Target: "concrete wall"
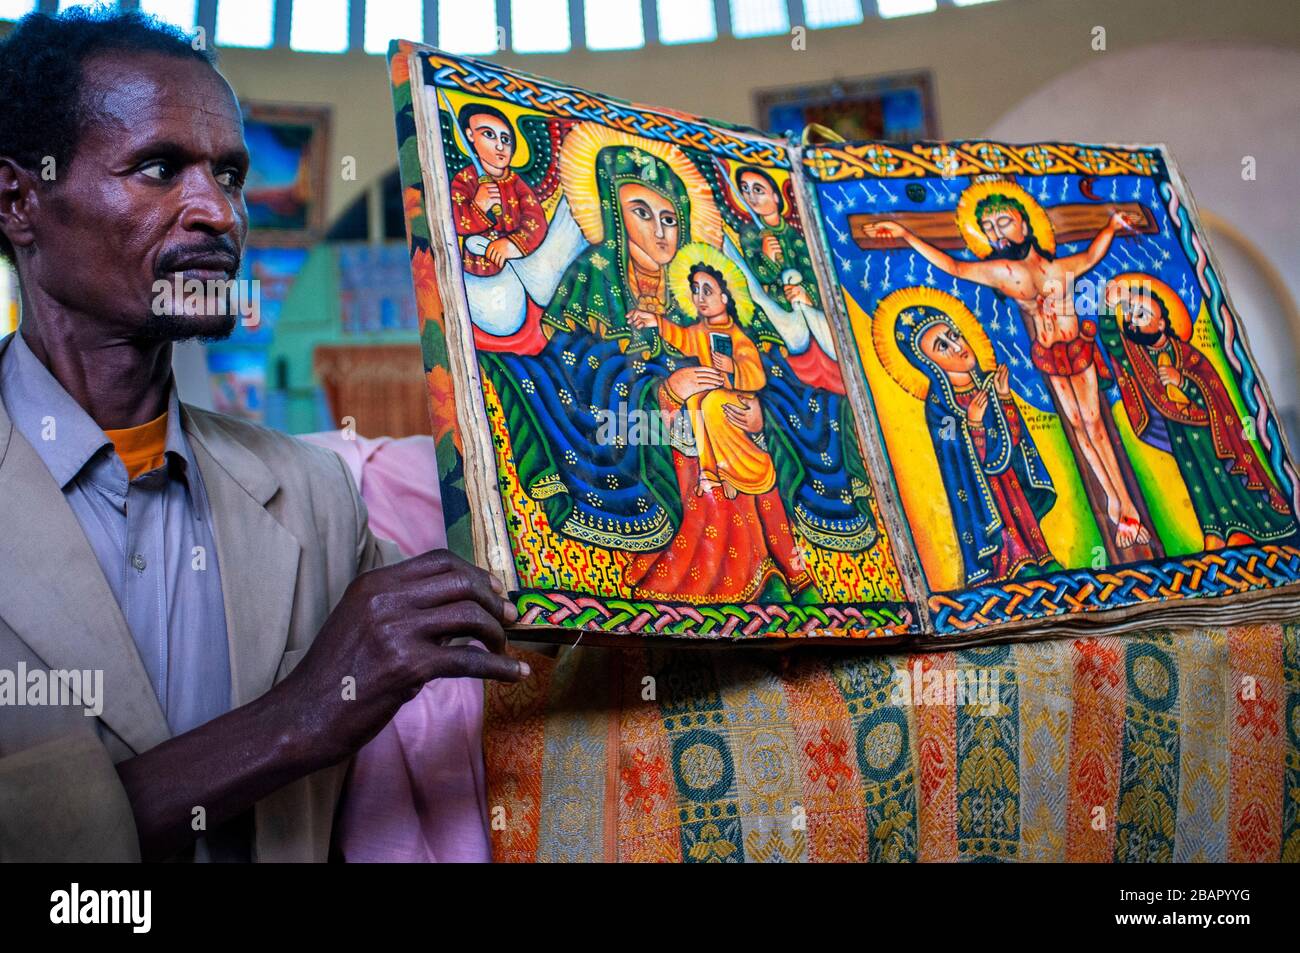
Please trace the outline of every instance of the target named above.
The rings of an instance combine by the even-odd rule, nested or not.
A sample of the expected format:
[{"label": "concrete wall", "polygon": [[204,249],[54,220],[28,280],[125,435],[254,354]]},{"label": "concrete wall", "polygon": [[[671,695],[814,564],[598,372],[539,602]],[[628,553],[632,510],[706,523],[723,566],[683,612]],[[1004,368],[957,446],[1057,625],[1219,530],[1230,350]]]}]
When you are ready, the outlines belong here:
[{"label": "concrete wall", "polygon": [[[978,136],[1026,96],[1065,72],[1109,55],[1092,50],[1092,28],[1104,25],[1109,53],[1172,40],[1225,40],[1300,48],[1300,16],[1293,0],[1001,0],[995,3],[891,20],[868,19],[863,25],[809,32],[806,51],[793,51],[785,36],[602,53],[578,50],[562,55],[500,55],[501,62],[597,91],[743,123],[754,123],[754,89],[925,68],[933,71],[941,134],[947,137]],[[327,55],[229,49],[221,52],[221,67],[241,96],[251,99],[330,103],[335,107],[334,170],[346,154],[357,158],[357,181],[331,180],[329,205],[333,216],[395,163],[395,142],[383,58],[363,54]],[[1137,75],[1132,80],[1159,84],[1162,77]]]}]

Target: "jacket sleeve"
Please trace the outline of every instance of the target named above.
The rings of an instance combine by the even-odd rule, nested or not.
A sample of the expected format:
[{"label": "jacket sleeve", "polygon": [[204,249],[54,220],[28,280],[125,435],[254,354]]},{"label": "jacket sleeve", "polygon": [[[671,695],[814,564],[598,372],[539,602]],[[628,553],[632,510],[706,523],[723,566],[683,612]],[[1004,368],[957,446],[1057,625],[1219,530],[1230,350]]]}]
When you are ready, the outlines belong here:
[{"label": "jacket sleeve", "polygon": [[139,843],[130,802],[108,753],[92,731],[79,731],[0,758],[0,862],[139,862]]}]

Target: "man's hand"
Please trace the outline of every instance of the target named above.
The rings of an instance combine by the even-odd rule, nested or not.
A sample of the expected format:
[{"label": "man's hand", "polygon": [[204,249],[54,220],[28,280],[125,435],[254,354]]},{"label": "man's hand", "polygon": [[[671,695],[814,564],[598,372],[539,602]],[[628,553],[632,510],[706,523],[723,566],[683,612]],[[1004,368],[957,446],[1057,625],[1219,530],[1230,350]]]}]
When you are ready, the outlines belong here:
[{"label": "man's hand", "polygon": [[517,245],[507,237],[502,237],[490,242],[484,252],[484,256],[494,265],[499,268],[504,266],[506,260],[522,257],[522,253]]},{"label": "man's hand", "polygon": [[872,224],[863,225],[863,229],[867,236],[879,239],[902,238],[907,234],[907,229],[899,223],[892,221],[882,221]]},{"label": "man's hand", "polygon": [[783,252],[777,237],[769,233],[763,235],[762,242],[762,250],[764,255],[774,262],[780,264],[783,260]]},{"label": "man's hand", "polygon": [[501,204],[500,187],[493,181],[480,182],[474,197],[474,203],[486,216],[493,207]]},{"label": "man's hand", "polygon": [[[473,677],[515,682],[530,675],[527,665],[507,657],[504,625],[515,620],[515,610],[503,599],[489,574],[444,551],[435,551],[356,577],[324,624],[309,650],[289,676],[255,700],[116,765],[133,810],[144,859],[159,860],[173,856],[198,836],[191,824],[195,807],[203,807],[209,831],[236,816],[275,791],[307,775],[343,761],[374,736],[425,683],[436,678]],[[490,649],[448,643],[463,636],[476,639]]]},{"label": "man's hand", "polygon": [[667,384],[673,395],[683,401],[698,393],[726,386],[726,379],[720,371],[707,367],[687,367],[673,372],[667,379]]},{"label": "man's hand", "polygon": [[[507,639],[503,626],[518,618],[514,606],[502,597],[496,578],[446,550],[437,550],[361,575],[352,582],[318,634],[309,651],[282,686],[294,704],[320,728],[312,734],[329,739],[336,761],[348,756],[377,733],[401,707],[432,679],[466,677],[518,682],[528,674],[527,668],[506,655]],[[355,699],[344,701],[342,687],[346,678],[355,679]],[[449,645],[451,639],[472,638],[490,651],[470,645]]]},{"label": "man's hand", "polygon": [[651,312],[640,309],[635,309],[627,313],[627,321],[633,327],[638,329],[653,328],[657,328],[659,323],[659,317]]},{"label": "man's hand", "polygon": [[784,286],[784,290],[787,301],[792,305],[799,304],[809,308],[813,307],[812,301],[806,289],[800,284],[789,284]]},{"label": "man's hand", "polygon": [[723,404],[723,412],[728,421],[735,426],[748,433],[759,433],[763,428],[763,419],[760,405],[758,401],[752,398],[738,398],[738,403]]},{"label": "man's hand", "polygon": [[1181,389],[1183,382],[1183,375],[1175,368],[1171,366],[1159,366],[1157,369],[1158,376],[1162,384]]},{"label": "man's hand", "polygon": [[1116,232],[1120,232],[1133,231],[1140,222],[1132,216],[1123,211],[1117,210],[1113,212],[1108,224],[1111,229]]},{"label": "man's hand", "polygon": [[714,354],[712,357],[712,364],[715,369],[725,374],[731,374],[735,372],[735,363],[732,357],[724,354]]}]

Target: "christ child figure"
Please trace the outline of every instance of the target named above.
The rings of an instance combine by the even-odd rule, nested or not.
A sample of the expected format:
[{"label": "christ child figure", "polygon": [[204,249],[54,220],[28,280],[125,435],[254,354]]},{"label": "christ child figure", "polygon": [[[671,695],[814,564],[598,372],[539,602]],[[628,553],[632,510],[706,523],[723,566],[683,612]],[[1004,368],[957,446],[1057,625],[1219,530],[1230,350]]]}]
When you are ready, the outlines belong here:
[{"label": "christ child figure", "polygon": [[685,327],[645,311],[634,311],[628,321],[638,328],[656,327],[665,344],[718,372],[717,386],[682,399],[669,392],[669,400],[683,408],[691,423],[699,456],[699,479],[695,494],[702,496],[719,487],[729,499],[741,493],[755,495],[768,492],[775,484],[775,469],[770,455],[753,438],[753,421],[760,413],[756,393],[767,384],[759,351],[741,327],[735,297],[722,270],[700,261],[689,267],[690,298],[699,320]]}]

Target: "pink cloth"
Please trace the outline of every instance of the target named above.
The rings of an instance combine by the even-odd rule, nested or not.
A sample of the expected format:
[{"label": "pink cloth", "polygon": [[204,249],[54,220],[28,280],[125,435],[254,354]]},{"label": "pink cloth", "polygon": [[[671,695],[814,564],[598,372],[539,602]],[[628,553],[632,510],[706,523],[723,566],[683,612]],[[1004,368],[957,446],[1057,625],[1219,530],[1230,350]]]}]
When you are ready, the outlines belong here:
[{"label": "pink cloth", "polygon": [[[439,679],[427,684],[356,757],[342,796],[336,842],[346,862],[485,862],[491,860],[481,733],[483,710],[482,681],[474,679]],[[434,445],[431,437],[344,439],[341,431],[306,435],[302,438],[337,452],[349,468],[367,506],[371,531],[395,542],[408,557],[446,544]]]}]

